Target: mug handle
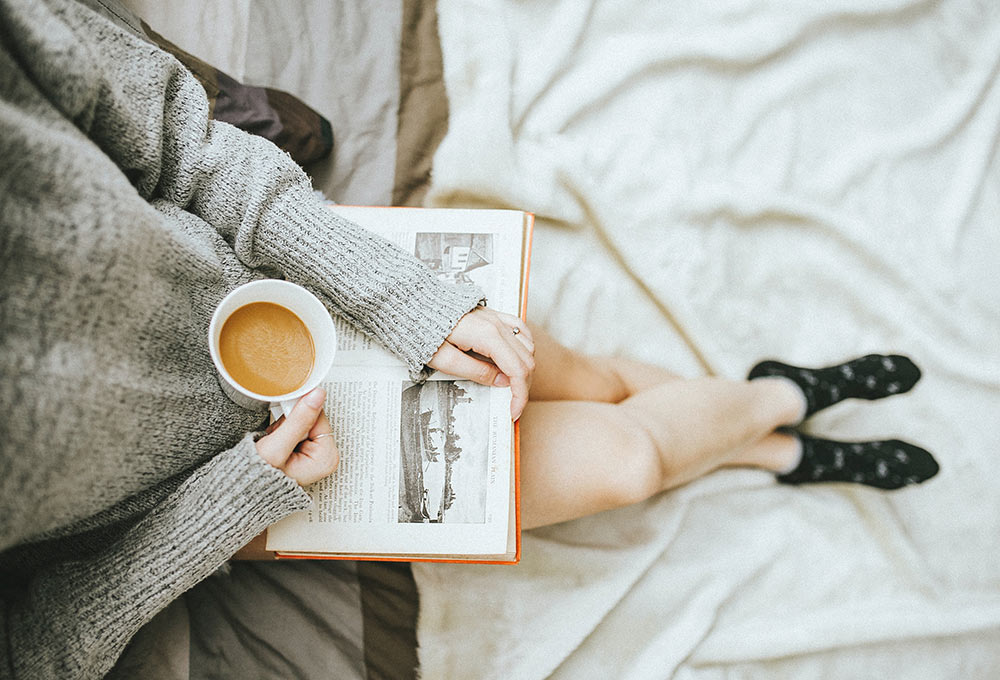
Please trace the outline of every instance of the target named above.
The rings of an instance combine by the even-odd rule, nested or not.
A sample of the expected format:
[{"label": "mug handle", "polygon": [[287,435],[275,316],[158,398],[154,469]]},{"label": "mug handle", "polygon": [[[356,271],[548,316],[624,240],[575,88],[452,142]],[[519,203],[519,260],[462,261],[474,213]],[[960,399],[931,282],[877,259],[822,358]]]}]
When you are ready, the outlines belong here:
[{"label": "mug handle", "polygon": [[291,412],[298,399],[290,399],[279,402],[272,402],[269,406],[272,419],[276,421],[278,419],[283,415],[287,417]]}]

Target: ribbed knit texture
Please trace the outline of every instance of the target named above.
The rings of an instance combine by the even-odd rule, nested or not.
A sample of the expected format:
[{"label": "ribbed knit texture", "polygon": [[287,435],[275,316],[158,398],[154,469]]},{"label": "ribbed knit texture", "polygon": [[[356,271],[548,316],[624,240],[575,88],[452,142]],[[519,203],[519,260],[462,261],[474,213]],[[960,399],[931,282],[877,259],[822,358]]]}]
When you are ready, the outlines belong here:
[{"label": "ribbed knit texture", "polygon": [[216,457],[188,477],[184,483],[116,541],[85,560],[63,562],[37,571],[30,584],[26,598],[32,606],[12,607],[8,624],[12,649],[33,651],[14,656],[15,677],[63,678],[96,677],[103,674],[131,636],[155,612],[216,569],[247,540],[289,512],[309,507],[309,497],[295,482],[262,460],[256,453],[252,437],[247,437],[236,447]]},{"label": "ribbed knit texture", "polygon": [[239,408],[221,393],[208,352],[207,329],[213,308],[230,289],[254,278],[280,275],[310,288],[330,307],[382,341],[415,371],[421,369],[459,318],[480,300],[480,290],[445,286],[413,257],[330,213],[313,198],[306,175],[271,143],[209,119],[203,88],[171,57],[71,0],[0,0],[0,376],[0,611],[0,677],[99,677],[109,669],[134,631],[168,602],[221,564],[234,550],[272,522],[305,506],[308,497],[287,477],[260,461],[247,434],[260,428],[267,414]]}]

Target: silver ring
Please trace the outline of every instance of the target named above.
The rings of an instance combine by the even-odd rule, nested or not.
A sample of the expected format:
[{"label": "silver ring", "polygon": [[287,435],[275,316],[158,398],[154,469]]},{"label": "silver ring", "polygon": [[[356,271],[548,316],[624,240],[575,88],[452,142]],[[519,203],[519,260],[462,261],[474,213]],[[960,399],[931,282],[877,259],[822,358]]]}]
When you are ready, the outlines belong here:
[{"label": "silver ring", "polygon": [[317,441],[322,438],[325,437],[330,437],[334,436],[334,435],[333,431],[329,433],[324,433],[316,435],[310,438],[311,441]]},{"label": "silver ring", "polygon": [[518,327],[513,327],[512,332],[514,335],[518,335],[521,331],[522,330]]}]

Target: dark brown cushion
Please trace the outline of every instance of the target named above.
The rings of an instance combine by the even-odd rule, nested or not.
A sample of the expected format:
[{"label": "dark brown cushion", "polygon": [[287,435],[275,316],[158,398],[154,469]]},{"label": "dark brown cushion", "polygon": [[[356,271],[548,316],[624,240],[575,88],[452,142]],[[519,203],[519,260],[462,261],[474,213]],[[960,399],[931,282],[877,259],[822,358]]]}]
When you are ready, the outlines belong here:
[{"label": "dark brown cushion", "polygon": [[289,153],[298,164],[304,165],[330,156],[334,143],[331,125],[325,118],[293,95],[276,89],[246,85],[181,49],[151,29],[146,23],[142,22],[142,29],[151,41],[174,56],[195,75],[204,88],[209,100],[211,116],[254,134],[267,138]]}]

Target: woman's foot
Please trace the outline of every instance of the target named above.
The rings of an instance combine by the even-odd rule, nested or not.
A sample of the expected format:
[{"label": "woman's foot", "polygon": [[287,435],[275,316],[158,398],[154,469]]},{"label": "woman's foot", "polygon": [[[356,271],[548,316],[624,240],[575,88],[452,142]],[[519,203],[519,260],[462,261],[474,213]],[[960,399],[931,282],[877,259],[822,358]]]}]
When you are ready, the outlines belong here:
[{"label": "woman's foot", "polygon": [[842,364],[814,369],[794,366],[775,361],[765,361],[758,364],[749,372],[748,379],[769,378],[783,378],[791,381],[797,385],[805,397],[806,406],[803,419],[821,410],[848,398],[875,400],[909,391],[921,377],[920,369],[908,358],[900,355],[887,355],[870,354]]},{"label": "woman's foot", "polygon": [[801,434],[797,434],[801,447],[801,457],[794,470],[777,476],[778,481],[787,484],[799,484],[825,482],[846,482],[857,483],[884,489],[895,489],[925,481],[938,473],[939,466],[933,456],[924,449],[900,440],[857,442],[846,442],[821,439]]}]

